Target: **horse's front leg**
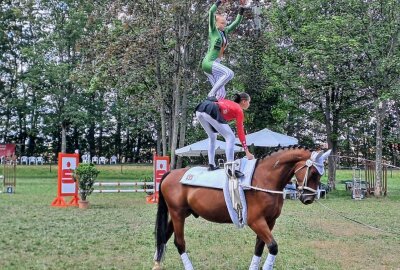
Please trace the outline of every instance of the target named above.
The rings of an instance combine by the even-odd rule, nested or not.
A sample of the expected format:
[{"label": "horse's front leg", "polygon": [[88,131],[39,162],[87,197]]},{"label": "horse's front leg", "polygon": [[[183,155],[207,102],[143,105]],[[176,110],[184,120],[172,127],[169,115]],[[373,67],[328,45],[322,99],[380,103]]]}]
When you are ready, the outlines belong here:
[{"label": "horse's front leg", "polygon": [[[265,262],[263,266],[263,270],[272,270],[275,260],[275,258],[278,253],[278,246],[272,235],[272,233],[265,219],[258,219],[258,220],[249,224],[249,226],[265,244],[266,242],[268,247],[269,253]],[[257,248],[257,243],[256,246]]]},{"label": "horse's front leg", "polygon": [[250,265],[249,270],[259,270],[259,266],[260,264],[261,258],[265,245],[264,241],[262,240],[257,236],[256,238],[255,251]]}]

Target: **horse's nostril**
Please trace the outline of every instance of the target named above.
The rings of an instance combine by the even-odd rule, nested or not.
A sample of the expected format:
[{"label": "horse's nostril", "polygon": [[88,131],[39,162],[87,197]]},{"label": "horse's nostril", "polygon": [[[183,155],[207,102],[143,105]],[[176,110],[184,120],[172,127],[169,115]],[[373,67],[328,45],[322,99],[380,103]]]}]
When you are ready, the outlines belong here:
[{"label": "horse's nostril", "polygon": [[312,200],[305,200],[304,203],[305,204],[307,205],[312,203]]},{"label": "horse's nostril", "polygon": [[302,194],[300,197],[300,201],[304,204],[307,205],[313,203],[313,198],[309,195]]}]

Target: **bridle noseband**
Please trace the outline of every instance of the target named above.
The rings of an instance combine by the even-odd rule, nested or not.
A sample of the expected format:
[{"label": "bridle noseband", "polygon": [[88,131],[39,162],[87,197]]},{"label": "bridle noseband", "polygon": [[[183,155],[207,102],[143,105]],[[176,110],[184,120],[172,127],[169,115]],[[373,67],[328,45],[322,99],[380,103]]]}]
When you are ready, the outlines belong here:
[{"label": "bridle noseband", "polygon": [[[316,167],[318,170],[318,167],[323,169],[323,164],[318,163],[312,160],[313,159],[308,159],[303,166],[295,170],[294,174],[296,177],[297,189],[302,192],[305,190],[312,192],[311,194],[306,194],[309,195],[317,195],[317,190],[311,188],[307,186],[308,177],[310,168],[312,166]],[[306,168],[306,174],[305,172],[304,178],[301,184],[300,186],[297,178],[296,173],[303,169],[304,168]]]}]

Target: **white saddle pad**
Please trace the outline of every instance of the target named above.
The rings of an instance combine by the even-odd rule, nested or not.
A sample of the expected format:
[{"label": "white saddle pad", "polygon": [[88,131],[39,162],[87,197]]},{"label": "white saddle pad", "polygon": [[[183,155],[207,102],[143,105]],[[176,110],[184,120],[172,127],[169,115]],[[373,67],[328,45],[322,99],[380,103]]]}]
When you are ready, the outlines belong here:
[{"label": "white saddle pad", "polygon": [[[223,168],[213,171],[208,171],[208,167],[193,167],[186,172],[180,181],[182,184],[189,185],[206,187],[219,189],[223,189],[227,176]],[[241,184],[250,186],[255,166],[257,159],[249,160],[246,158],[243,158],[235,161],[235,162],[240,163],[239,170],[245,175],[239,180]]]}]

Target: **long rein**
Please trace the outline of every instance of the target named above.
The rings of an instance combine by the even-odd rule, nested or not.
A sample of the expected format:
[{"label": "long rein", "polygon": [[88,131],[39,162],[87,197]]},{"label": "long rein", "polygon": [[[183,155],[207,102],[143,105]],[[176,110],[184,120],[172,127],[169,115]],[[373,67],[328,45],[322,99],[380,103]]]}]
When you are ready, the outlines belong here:
[{"label": "long rein", "polygon": [[[310,195],[316,195],[318,191],[307,186],[307,182],[308,178],[309,170],[311,166],[322,166],[309,158],[304,165],[299,168],[295,170],[294,174],[295,176],[297,172],[306,167],[306,172],[302,183],[301,186],[299,186],[298,190],[307,190],[312,192],[312,194],[307,194]],[[281,191],[266,189],[249,185],[239,184],[242,188],[246,188],[255,190],[267,193],[276,194],[285,194],[284,190]],[[296,177],[296,181],[298,184],[298,181]],[[256,166],[256,168],[258,164],[258,160]]]},{"label": "long rein", "polygon": [[[271,190],[269,189],[265,189],[258,187],[250,185],[240,184],[238,185],[241,186],[243,188],[251,189],[264,192],[266,193],[279,194],[284,194],[284,193],[283,189],[282,191]],[[254,168],[253,175],[258,165],[259,160],[258,159]]]}]

